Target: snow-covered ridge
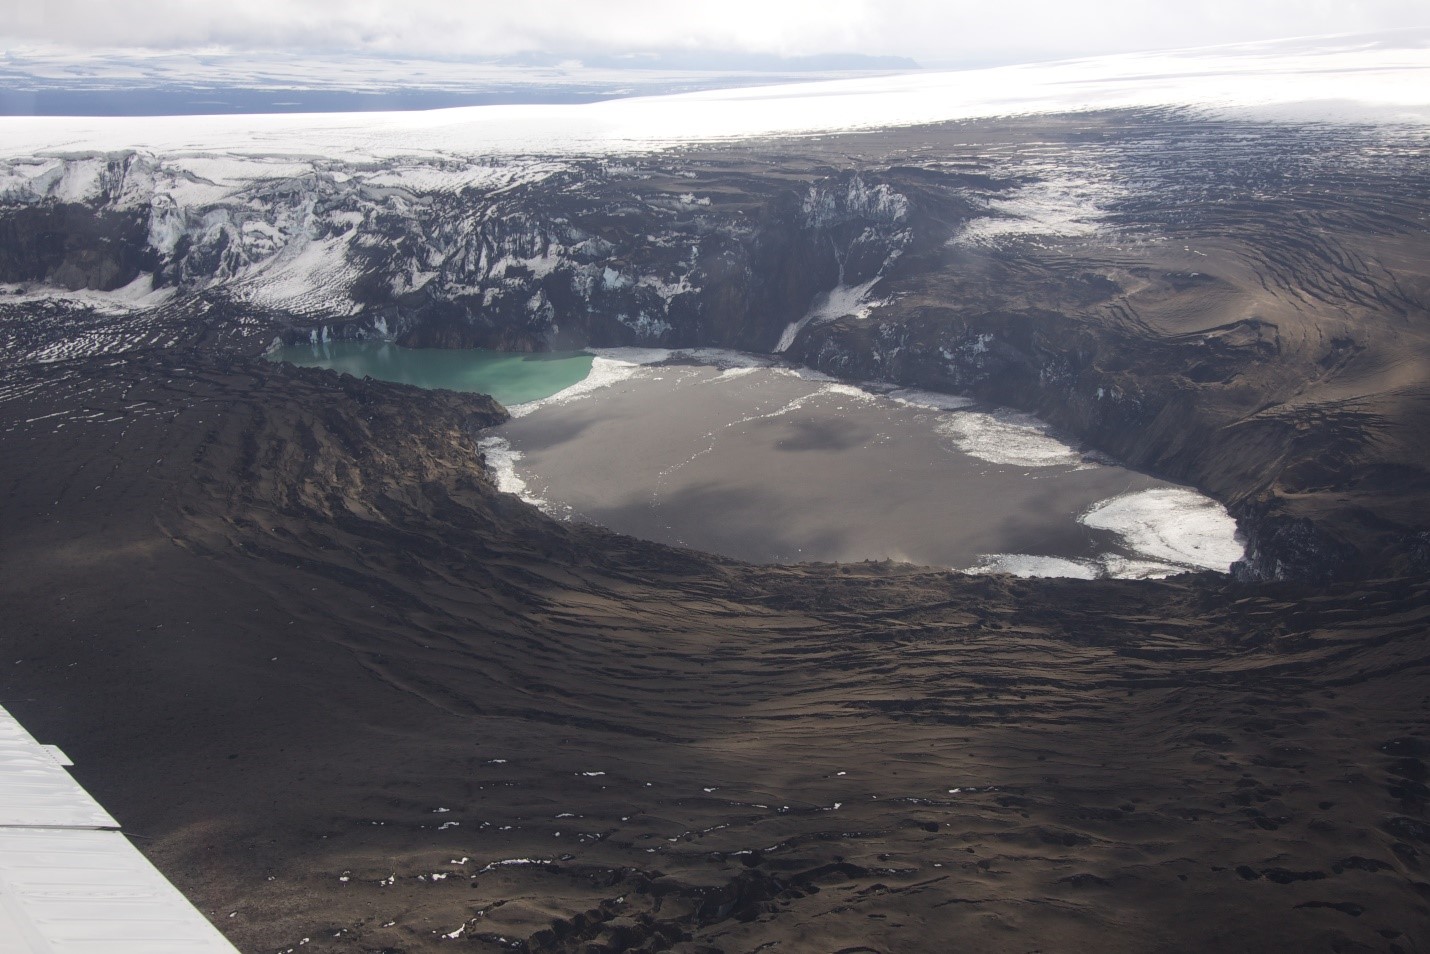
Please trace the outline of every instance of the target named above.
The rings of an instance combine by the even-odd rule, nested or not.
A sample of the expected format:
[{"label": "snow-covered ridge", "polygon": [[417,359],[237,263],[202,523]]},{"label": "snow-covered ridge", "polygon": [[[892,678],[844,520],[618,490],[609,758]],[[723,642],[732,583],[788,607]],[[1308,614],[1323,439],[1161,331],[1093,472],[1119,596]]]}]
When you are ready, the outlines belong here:
[{"label": "snow-covered ridge", "polygon": [[[1281,104],[1327,92],[1379,107],[1430,103],[1430,56],[1425,49],[1343,39],[1100,59],[953,73],[902,75],[555,107],[489,107],[400,114],[190,117],[140,119],[0,118],[0,207],[77,203],[138,218],[148,235],[147,261],[120,274],[124,284],[139,270],[154,275],[146,289],[174,289],[181,296],[217,287],[238,303],[293,314],[307,324],[348,323],[347,334],[406,334],[433,301],[499,329],[498,347],[558,342],[657,345],[679,343],[710,302],[723,302],[718,282],[759,284],[758,263],[742,255],[755,225],[693,185],[641,187],[656,165],[680,165],[680,155],[616,156],[702,140],[892,125],[1009,112],[1050,112],[1109,106],[1231,103],[1208,91],[1233,89],[1246,103]],[[814,327],[840,318],[871,319],[892,299],[879,281],[910,246],[917,224],[908,195],[873,175],[835,175],[801,187],[780,243],[815,242],[839,267],[780,303],[782,327],[730,344],[795,352]],[[1092,145],[1081,146],[1078,163],[1033,145],[986,167],[1014,188],[966,193],[975,216],[947,241],[972,247],[1074,239],[1116,228],[1118,207],[1138,188]],[[604,210],[638,210],[653,223],[643,238],[603,230]],[[115,281],[72,268],[52,284],[109,288]],[[93,303],[108,309],[143,309],[156,300],[109,294]],[[21,297],[47,293],[42,280],[9,291]]]},{"label": "snow-covered ridge", "polygon": [[[488,156],[474,159],[352,163],[326,159],[118,152],[99,156],[0,158],[0,210],[15,215],[71,204],[87,205],[96,217],[127,219],[145,242],[143,267],[153,280],[143,288],[181,297],[215,288],[235,303],[293,315],[309,326],[349,323],[346,334],[399,335],[421,321],[421,310],[435,301],[537,341],[568,341],[668,345],[699,314],[713,261],[716,281],[743,281],[760,266],[742,245],[757,226],[698,194],[673,190],[671,163]],[[875,275],[897,259],[911,239],[909,200],[889,185],[856,174],[831,176],[811,185],[775,226],[774,242],[810,242],[838,262],[839,286],[815,304],[812,319],[868,314]],[[42,297],[81,302],[73,277],[0,286],[14,301]],[[91,299],[108,310],[136,310],[156,304],[156,299],[107,292]],[[646,218],[641,232],[608,231],[604,217],[612,209]],[[21,234],[40,234],[21,220]],[[108,281],[90,272],[79,281]],[[845,261],[854,263],[845,289]],[[653,170],[664,178],[648,187]]]},{"label": "snow-covered ridge", "polygon": [[[341,187],[376,200],[401,196],[414,201],[418,196],[473,189],[494,193],[539,181],[568,166],[556,161],[498,159],[391,162],[380,165],[344,163],[314,156],[296,159],[246,154],[209,153],[181,155],[119,149],[96,154],[54,156],[6,153],[10,160],[0,164],[0,203],[21,204],[50,200],[75,203],[102,203],[113,209],[142,207],[157,197],[169,199],[176,208],[200,208],[254,193],[271,196],[274,191],[294,192],[296,185]],[[0,130],[10,120],[0,117]]]},{"label": "snow-covered ridge", "polygon": [[494,106],[398,113],[128,118],[15,117],[0,119],[0,156],[142,149],[164,154],[215,152],[252,156],[320,156],[357,161],[410,157],[619,153],[760,136],[893,127],[993,116],[1060,113],[1098,109],[1184,107],[1269,115],[1430,123],[1430,31],[1407,31],[1398,35],[1327,37],[1155,53],[1121,55],[989,69],[909,74],[617,100],[582,105]]},{"label": "snow-covered ridge", "polygon": [[[384,249],[382,237],[374,234],[374,222],[408,222],[425,240],[411,243],[411,255],[393,264],[390,284],[394,295],[419,290],[449,266],[460,273],[459,285],[479,287],[489,279],[500,281],[510,266],[526,267],[539,276],[558,261],[553,239],[538,227],[479,228],[479,222],[504,195],[569,168],[567,162],[533,159],[488,158],[476,161],[430,160],[422,163],[350,164],[321,159],[286,160],[249,156],[216,155],[161,156],[150,153],[117,153],[101,156],[0,158],[0,206],[20,208],[55,202],[86,204],[106,214],[134,214],[147,224],[147,245],[164,270],[165,293],[190,292],[220,285],[234,299],[303,315],[340,319],[358,311],[351,290],[372,250]],[[460,192],[480,197],[448,214],[439,228],[430,223],[432,204]],[[153,300],[107,293],[96,300],[110,307],[153,305]],[[38,286],[0,291],[81,300],[81,294]]]}]

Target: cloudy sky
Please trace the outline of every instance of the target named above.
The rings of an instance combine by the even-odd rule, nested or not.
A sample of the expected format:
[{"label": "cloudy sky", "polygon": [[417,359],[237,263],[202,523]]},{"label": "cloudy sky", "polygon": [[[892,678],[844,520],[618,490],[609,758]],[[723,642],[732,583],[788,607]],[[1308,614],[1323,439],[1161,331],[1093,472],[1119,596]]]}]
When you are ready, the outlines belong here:
[{"label": "cloudy sky", "polygon": [[1188,0],[1174,4],[1134,0],[722,0],[718,3],[660,0],[213,0],[0,0],[0,29],[6,46],[141,47],[166,50],[216,46],[241,50],[339,51],[485,57],[543,50],[577,57],[645,51],[725,51],[796,56],[833,52],[910,56],[926,64],[977,64],[1334,33],[1390,30],[1430,25],[1430,5],[1424,0]]}]

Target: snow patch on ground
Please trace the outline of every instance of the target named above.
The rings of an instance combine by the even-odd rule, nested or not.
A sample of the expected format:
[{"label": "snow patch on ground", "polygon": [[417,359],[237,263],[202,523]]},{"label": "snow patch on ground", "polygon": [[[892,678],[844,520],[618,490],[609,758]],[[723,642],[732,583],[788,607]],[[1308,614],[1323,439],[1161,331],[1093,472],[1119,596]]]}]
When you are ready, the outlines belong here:
[{"label": "snow patch on ground", "polygon": [[1029,183],[1007,197],[989,200],[986,216],[973,219],[951,240],[951,244],[1000,246],[1015,238],[1070,237],[1089,235],[1097,232],[1104,212],[1096,203],[1093,195],[1099,190],[1090,183],[1075,183],[1064,178]]},{"label": "snow patch on ground", "polygon": [[171,287],[154,290],[152,273],[141,273],[132,281],[123,287],[109,291],[86,289],[69,290],[46,285],[0,284],[0,301],[8,303],[23,303],[45,301],[67,302],[88,307],[105,314],[119,314],[156,307],[171,299],[177,290]]},{"label": "snow patch on ground", "polygon": [[193,155],[174,160],[171,165],[174,170],[216,185],[238,188],[262,180],[288,180],[305,174],[314,170],[312,162],[243,155]]},{"label": "snow patch on ground", "polygon": [[502,164],[447,164],[439,166],[420,164],[405,164],[389,166],[362,177],[363,185],[396,188],[421,193],[454,192],[466,189],[496,190],[537,182],[560,170],[567,168],[565,164],[550,162],[527,162]]},{"label": "snow patch on ground", "polygon": [[786,327],[774,349],[774,353],[782,353],[792,346],[803,329],[811,324],[818,325],[847,316],[862,319],[866,318],[876,303],[868,299],[869,292],[878,281],[878,277],[857,285],[840,285],[817,295],[806,314]]},{"label": "snow patch on ground", "polygon": [[358,309],[349,294],[349,289],[358,276],[358,271],[347,263],[347,250],[352,237],[350,233],[324,239],[296,240],[261,265],[251,270],[233,286],[250,301],[262,305],[283,308],[300,313],[321,313],[331,315],[351,315]]},{"label": "snow patch on ground", "polygon": [[36,158],[14,163],[0,171],[0,197],[7,201],[30,201],[48,199],[70,203],[80,203],[98,200],[103,190],[103,175],[106,164],[102,158],[84,157],[69,160]]}]

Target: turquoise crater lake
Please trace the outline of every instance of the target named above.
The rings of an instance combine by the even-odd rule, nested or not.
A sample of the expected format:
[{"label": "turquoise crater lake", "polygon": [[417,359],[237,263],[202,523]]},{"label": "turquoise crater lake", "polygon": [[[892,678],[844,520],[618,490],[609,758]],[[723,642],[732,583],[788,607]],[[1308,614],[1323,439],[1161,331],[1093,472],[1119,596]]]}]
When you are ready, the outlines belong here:
[{"label": "turquoise crater lake", "polygon": [[586,379],[590,372],[594,356],[584,352],[556,352],[521,354],[483,350],[408,349],[385,341],[331,341],[284,346],[269,352],[270,359],[300,366],[331,369],[358,377],[363,376],[425,388],[489,394],[504,405],[511,406],[544,399]]}]

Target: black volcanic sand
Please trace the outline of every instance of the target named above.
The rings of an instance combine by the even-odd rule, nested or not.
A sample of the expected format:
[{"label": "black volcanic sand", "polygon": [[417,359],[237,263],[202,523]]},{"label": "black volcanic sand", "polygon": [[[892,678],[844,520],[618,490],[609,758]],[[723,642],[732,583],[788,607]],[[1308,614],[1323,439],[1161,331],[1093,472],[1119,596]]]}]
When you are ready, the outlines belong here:
[{"label": "black volcanic sand", "polygon": [[754,567],[551,521],[491,487],[473,466],[476,427],[502,419],[489,400],[191,353],[95,359],[0,371],[0,604],[4,611],[0,698],[37,736],[74,756],[76,777],[125,823],[139,845],[242,949],[367,952],[524,949],[534,951],[1414,951],[1430,945],[1430,825],[1425,821],[1430,583],[1415,578],[1317,587],[1237,584],[1212,575],[1155,583],[979,579],[891,565]]},{"label": "black volcanic sand", "polygon": [[1111,551],[1133,556],[1115,534],[1080,525],[1075,518],[1098,501],[1168,483],[1110,465],[1086,465],[1069,447],[1064,461],[1049,467],[995,463],[969,456],[937,429],[944,414],[773,370],[662,365],[638,369],[631,378],[577,399],[544,406],[495,430],[522,456],[515,470],[550,511],[658,542],[686,546],[754,562],[851,562],[886,558],[928,566],[971,567],[987,554],[1022,553],[1086,559]]}]

